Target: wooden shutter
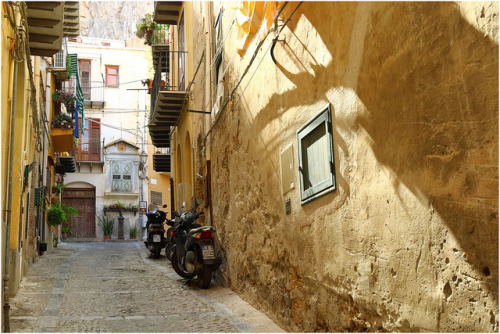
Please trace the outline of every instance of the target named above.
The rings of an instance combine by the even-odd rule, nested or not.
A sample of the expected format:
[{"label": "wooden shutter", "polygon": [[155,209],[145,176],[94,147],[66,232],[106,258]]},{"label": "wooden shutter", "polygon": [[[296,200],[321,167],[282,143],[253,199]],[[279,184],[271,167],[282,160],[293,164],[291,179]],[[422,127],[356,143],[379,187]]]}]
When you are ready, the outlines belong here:
[{"label": "wooden shutter", "polygon": [[90,82],[91,78],[91,61],[89,60],[78,60],[79,64],[79,68],[80,82],[82,90],[84,97],[85,100],[91,100],[91,86]]},{"label": "wooden shutter", "polygon": [[109,87],[118,87],[119,77],[119,71],[118,66],[116,66],[106,65],[106,86]]},{"label": "wooden shutter", "polygon": [[[90,161],[100,161],[100,123],[100,119],[95,118],[91,118],[89,123],[89,129],[90,151]],[[96,121],[98,122],[93,122]]]}]

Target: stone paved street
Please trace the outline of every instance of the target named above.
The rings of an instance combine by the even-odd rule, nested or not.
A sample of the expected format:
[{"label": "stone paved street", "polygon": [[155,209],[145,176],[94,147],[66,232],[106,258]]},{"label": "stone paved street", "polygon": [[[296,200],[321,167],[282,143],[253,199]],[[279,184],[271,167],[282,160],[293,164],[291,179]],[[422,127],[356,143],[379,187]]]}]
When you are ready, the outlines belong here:
[{"label": "stone paved street", "polygon": [[175,274],[163,251],[160,259],[149,258],[149,253],[142,242],[106,242],[102,243],[61,243],[57,249],[42,256],[38,262],[31,267],[15,297],[11,299],[11,332],[283,332],[283,330],[228,289],[213,286],[208,290],[202,290],[194,286],[183,286],[184,280]]}]

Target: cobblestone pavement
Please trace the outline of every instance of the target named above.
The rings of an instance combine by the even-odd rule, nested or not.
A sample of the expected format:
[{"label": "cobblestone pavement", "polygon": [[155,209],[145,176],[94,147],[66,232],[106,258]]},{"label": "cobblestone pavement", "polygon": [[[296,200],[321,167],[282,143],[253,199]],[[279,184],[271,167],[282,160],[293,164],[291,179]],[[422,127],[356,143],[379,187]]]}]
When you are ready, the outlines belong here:
[{"label": "cobblestone pavement", "polygon": [[61,243],[58,248],[40,257],[39,261],[30,268],[15,297],[11,299],[11,332],[205,332],[284,332],[274,322],[242,300],[229,289],[218,287],[212,287],[208,290],[202,290],[194,286],[183,286],[185,281],[175,274],[163,252],[160,259],[149,258],[149,253],[142,242],[98,242],[93,243]]}]

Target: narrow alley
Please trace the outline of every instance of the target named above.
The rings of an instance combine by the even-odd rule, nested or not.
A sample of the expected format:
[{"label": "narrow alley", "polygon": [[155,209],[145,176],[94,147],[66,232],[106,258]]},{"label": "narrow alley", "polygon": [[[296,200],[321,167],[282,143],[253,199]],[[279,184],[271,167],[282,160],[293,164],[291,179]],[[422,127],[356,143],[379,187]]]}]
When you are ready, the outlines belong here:
[{"label": "narrow alley", "polygon": [[186,282],[176,275],[165,256],[157,260],[148,257],[149,253],[141,242],[116,242],[92,243],[62,243],[54,251],[41,256],[39,261],[29,269],[27,276],[23,279],[17,294],[11,301],[11,332],[277,332],[283,331],[268,318],[245,302],[227,288],[214,287],[202,292],[195,284],[182,286]]}]

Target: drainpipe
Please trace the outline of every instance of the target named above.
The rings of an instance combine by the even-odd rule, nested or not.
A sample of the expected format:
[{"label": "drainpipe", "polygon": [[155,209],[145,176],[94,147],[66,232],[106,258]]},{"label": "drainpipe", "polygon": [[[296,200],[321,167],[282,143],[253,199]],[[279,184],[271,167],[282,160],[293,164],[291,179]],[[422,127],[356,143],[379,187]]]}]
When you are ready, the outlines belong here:
[{"label": "drainpipe", "polygon": [[6,220],[6,230],[5,249],[4,253],[5,259],[4,267],[3,290],[3,294],[4,298],[3,305],[4,332],[10,332],[10,319],[9,314],[10,308],[8,290],[10,263],[10,235],[12,211],[12,195],[13,173],[13,167],[14,157],[13,150],[15,135],[15,114],[17,90],[17,78],[18,66],[17,61],[14,61],[13,80],[13,89],[11,113],[11,118],[9,152],[9,161],[8,188],[7,192],[8,198],[6,211],[7,215]]}]

